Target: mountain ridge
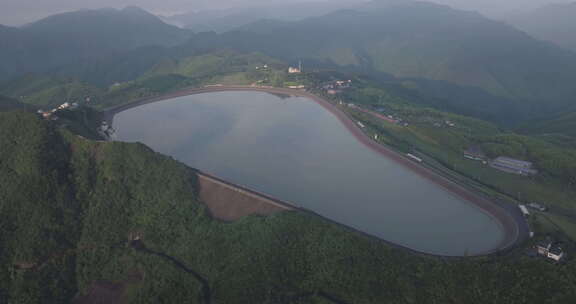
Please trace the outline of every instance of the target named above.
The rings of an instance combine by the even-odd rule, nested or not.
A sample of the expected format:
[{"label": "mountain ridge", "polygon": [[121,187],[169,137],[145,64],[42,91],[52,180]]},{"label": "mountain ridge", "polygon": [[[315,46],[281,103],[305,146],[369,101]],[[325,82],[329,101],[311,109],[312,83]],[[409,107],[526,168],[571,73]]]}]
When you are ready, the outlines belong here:
[{"label": "mountain ridge", "polygon": [[571,2],[567,3],[555,3],[543,6],[526,13],[510,16],[506,19],[508,22],[532,35],[536,38],[552,42],[560,46],[576,51],[576,38],[573,33],[576,31],[576,2]]},{"label": "mountain ridge", "polygon": [[20,28],[8,28],[0,29],[0,39],[2,46],[0,50],[0,80],[4,80],[33,72],[49,72],[66,64],[85,61],[91,61],[142,47],[155,45],[168,47],[177,45],[186,41],[190,35],[188,31],[166,24],[155,16],[139,8],[128,8],[121,10],[112,9],[90,10],[84,10],[54,15]]},{"label": "mountain ridge", "polygon": [[231,33],[224,33],[222,40],[227,39],[240,48],[250,50],[259,49],[293,62],[300,59],[306,62],[318,62],[331,63],[341,67],[350,65],[365,70],[387,73],[403,78],[421,78],[431,80],[446,81],[465,86],[479,87],[501,97],[523,100],[534,100],[557,108],[571,102],[571,97],[576,91],[571,84],[576,75],[576,54],[548,43],[537,40],[505,23],[491,20],[477,13],[451,9],[445,6],[416,2],[395,2],[391,5],[368,6],[363,10],[342,10],[324,16],[310,18],[294,23],[277,23],[264,27],[259,24],[245,26]]}]

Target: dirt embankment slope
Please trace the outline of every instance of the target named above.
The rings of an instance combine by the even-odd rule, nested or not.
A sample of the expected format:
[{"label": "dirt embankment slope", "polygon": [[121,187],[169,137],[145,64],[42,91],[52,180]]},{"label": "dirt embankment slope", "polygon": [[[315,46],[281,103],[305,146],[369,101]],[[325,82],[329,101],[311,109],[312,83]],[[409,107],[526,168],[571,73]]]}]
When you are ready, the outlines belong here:
[{"label": "dirt embankment slope", "polygon": [[243,217],[251,215],[260,215],[265,216],[284,211],[293,210],[293,208],[287,204],[257,192],[229,183],[217,178],[204,173],[197,173],[200,189],[199,193],[201,201],[205,203],[213,217],[225,221],[235,221]]}]

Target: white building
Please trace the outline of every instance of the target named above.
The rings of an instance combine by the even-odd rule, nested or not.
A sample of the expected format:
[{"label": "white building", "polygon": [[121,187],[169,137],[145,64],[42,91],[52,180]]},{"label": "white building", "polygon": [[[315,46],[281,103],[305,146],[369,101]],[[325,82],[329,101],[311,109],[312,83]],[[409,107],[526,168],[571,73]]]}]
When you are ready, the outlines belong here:
[{"label": "white building", "polygon": [[70,108],[71,104],[70,106],[70,103],[66,102],[64,103],[57,108],[62,110],[65,109]]},{"label": "white building", "polygon": [[545,240],[540,242],[536,245],[537,254],[538,253],[540,255],[558,262],[565,258],[565,253],[563,249],[559,246],[554,244],[554,242],[549,238]]},{"label": "white building", "polygon": [[288,73],[290,74],[294,74],[301,73],[301,70],[298,68],[293,67],[289,67]]},{"label": "white building", "polygon": [[553,260],[558,262],[558,261],[562,260],[565,254],[561,248],[559,247],[552,247],[548,252],[547,257]]},{"label": "white building", "polygon": [[304,72],[303,71],[302,63],[300,60],[298,67],[289,67],[288,73],[291,74],[295,74]]}]

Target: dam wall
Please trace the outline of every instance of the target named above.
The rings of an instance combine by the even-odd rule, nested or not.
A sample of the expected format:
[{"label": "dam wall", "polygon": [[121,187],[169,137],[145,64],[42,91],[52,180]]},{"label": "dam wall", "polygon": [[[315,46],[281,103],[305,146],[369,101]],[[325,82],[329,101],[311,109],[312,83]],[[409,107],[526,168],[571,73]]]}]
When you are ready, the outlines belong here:
[{"label": "dam wall", "polygon": [[261,193],[230,183],[206,173],[198,172],[199,196],[201,200],[207,207],[214,218],[225,221],[230,222],[238,220],[245,216],[254,215],[266,216],[285,211],[296,210],[297,208],[288,203],[273,198]]}]

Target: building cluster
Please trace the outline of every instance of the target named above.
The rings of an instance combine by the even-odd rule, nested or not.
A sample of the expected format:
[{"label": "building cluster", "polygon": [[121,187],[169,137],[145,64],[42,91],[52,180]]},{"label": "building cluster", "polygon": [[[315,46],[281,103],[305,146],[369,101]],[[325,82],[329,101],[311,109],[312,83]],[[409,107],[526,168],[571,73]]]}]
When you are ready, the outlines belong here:
[{"label": "building cluster", "polygon": [[543,257],[559,262],[566,258],[566,254],[561,246],[556,242],[554,242],[551,238],[547,238],[544,240],[539,242],[536,246],[537,254]]},{"label": "building cluster", "polygon": [[326,91],[326,93],[330,95],[334,95],[342,93],[344,89],[345,90],[350,88],[352,83],[352,80],[344,80],[346,81],[341,80],[337,80],[328,83],[322,86],[322,89]]},{"label": "building cluster", "polygon": [[56,120],[59,118],[53,114],[61,110],[72,110],[77,108],[79,104],[75,103],[71,103],[65,102],[59,106],[48,111],[40,110],[38,110],[38,114],[40,114],[44,119],[49,120]]},{"label": "building cluster", "polygon": [[534,168],[534,166],[532,162],[520,160],[508,157],[502,156],[495,158],[497,159],[490,160],[478,146],[471,146],[464,151],[463,156],[468,159],[483,162],[484,164],[488,164],[493,168],[504,172],[516,174],[526,176],[530,176],[535,175],[539,172]]}]

